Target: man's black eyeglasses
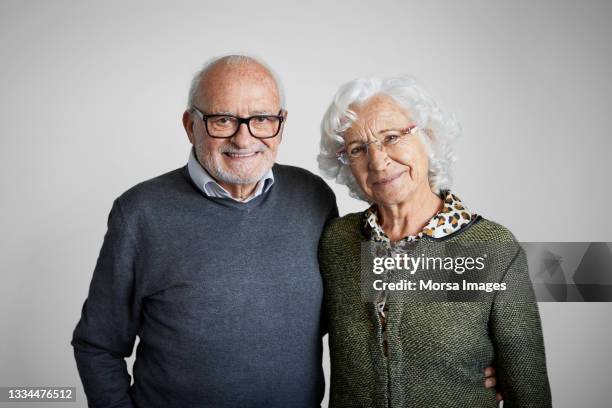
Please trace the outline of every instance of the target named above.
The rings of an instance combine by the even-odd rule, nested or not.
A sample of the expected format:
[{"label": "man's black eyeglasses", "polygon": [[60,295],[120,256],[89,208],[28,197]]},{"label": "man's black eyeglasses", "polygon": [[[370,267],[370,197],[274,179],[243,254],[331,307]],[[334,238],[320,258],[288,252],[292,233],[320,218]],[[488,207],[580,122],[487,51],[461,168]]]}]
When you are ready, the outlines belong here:
[{"label": "man's black eyeglasses", "polygon": [[256,115],[244,118],[226,114],[205,114],[193,105],[191,108],[200,118],[204,122],[208,135],[214,138],[231,138],[236,134],[243,123],[246,124],[250,134],[256,138],[261,139],[274,138],[279,132],[284,118],[281,114],[282,110],[276,115]]}]

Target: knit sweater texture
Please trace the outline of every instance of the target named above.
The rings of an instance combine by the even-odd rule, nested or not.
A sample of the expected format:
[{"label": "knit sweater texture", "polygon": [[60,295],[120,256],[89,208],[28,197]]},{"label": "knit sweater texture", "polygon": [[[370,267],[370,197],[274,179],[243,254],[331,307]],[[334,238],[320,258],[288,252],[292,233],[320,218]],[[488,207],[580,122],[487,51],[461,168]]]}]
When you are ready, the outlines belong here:
[{"label": "knit sweater texture", "polygon": [[413,254],[417,256],[438,256],[450,245],[484,244],[489,249],[489,280],[507,285],[507,290],[486,293],[474,301],[424,301],[399,294],[388,299],[389,310],[386,316],[386,333],[389,355],[384,354],[380,318],[374,303],[365,300],[362,294],[363,282],[362,248],[368,240],[362,228],[363,213],[354,213],[332,221],[325,231],[320,244],[320,266],[324,282],[326,306],[328,317],[331,360],[331,378],[330,407],[423,408],[496,407],[495,391],[484,387],[484,369],[491,364],[495,365],[499,384],[506,395],[505,408],[521,407],[546,408],[551,406],[551,400],[539,314],[529,279],[525,255],[511,233],[499,224],[477,217],[469,225],[442,239],[426,237],[416,241]]},{"label": "knit sweater texture", "polygon": [[[277,164],[273,168],[275,183],[268,192],[246,203],[207,197],[192,183],[185,166],[135,186],[115,200],[108,221],[108,228],[95,269],[88,296],[72,340],[79,371],[90,407],[182,407],[318,407],[324,392],[322,365],[322,336],[324,328],[321,323],[323,292],[317,257],[317,246],[326,221],[337,216],[335,198],[330,188],[318,177],[302,169]],[[137,336],[139,340],[131,384],[124,358],[131,355]]]}]

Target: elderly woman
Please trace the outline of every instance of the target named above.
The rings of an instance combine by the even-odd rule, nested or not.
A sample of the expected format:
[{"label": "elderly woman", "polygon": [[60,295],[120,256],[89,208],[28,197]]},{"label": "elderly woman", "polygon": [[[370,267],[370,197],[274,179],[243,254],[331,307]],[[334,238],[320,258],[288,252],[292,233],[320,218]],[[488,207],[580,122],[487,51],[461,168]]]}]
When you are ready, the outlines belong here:
[{"label": "elderly woman", "polygon": [[[357,79],[341,87],[323,118],[319,165],[324,174],[349,187],[351,194],[372,204],[365,212],[346,215],[329,223],[320,244],[320,263],[325,285],[330,340],[331,368],[330,407],[496,407],[495,391],[482,387],[483,369],[492,363],[496,366],[499,385],[503,386],[506,407],[550,407],[551,403],[539,315],[530,284],[525,256],[512,235],[506,228],[471,212],[449,188],[451,183],[450,166],[453,159],[451,144],[460,132],[457,123],[442,112],[428,94],[409,77],[379,78]],[[491,244],[488,278],[497,284],[497,290],[472,301],[416,301],[407,295],[390,296],[388,288],[379,290],[374,300],[364,300],[363,248],[366,243],[376,243],[392,254],[435,254],[454,244],[460,246],[475,243]]]}]

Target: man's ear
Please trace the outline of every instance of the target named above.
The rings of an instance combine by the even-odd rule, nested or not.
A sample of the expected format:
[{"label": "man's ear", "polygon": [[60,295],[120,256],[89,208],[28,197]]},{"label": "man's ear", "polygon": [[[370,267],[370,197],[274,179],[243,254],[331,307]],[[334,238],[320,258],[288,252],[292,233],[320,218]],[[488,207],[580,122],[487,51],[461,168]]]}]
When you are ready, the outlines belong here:
[{"label": "man's ear", "polygon": [[195,146],[195,142],[194,127],[195,123],[193,119],[193,117],[189,111],[190,110],[186,110],[183,114],[182,119],[183,125],[186,132],[189,140],[191,144]]},{"label": "man's ear", "polygon": [[288,115],[288,111],[284,109],[282,109],[281,112],[281,117],[282,115],[284,119],[283,120],[280,136],[280,140],[282,140],[282,136],[284,131],[284,129],[287,119]]}]

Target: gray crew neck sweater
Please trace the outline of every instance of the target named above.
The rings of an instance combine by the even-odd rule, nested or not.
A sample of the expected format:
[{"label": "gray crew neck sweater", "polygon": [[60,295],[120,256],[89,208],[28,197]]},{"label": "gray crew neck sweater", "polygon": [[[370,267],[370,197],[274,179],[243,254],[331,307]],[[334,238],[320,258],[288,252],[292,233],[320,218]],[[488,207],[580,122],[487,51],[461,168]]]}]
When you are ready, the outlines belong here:
[{"label": "gray crew neck sweater", "polygon": [[[72,339],[78,368],[91,407],[310,407],[319,406],[324,388],[321,360],[323,328],[321,322],[323,293],[317,258],[318,243],[326,221],[338,215],[333,191],[318,177],[297,167],[274,165],[276,182],[268,192],[246,203],[207,197],[194,185],[184,167],[137,185],[115,200],[108,222],[108,227],[81,317]],[[140,339],[137,349],[132,386],[124,361],[132,352],[136,336]]]}]

